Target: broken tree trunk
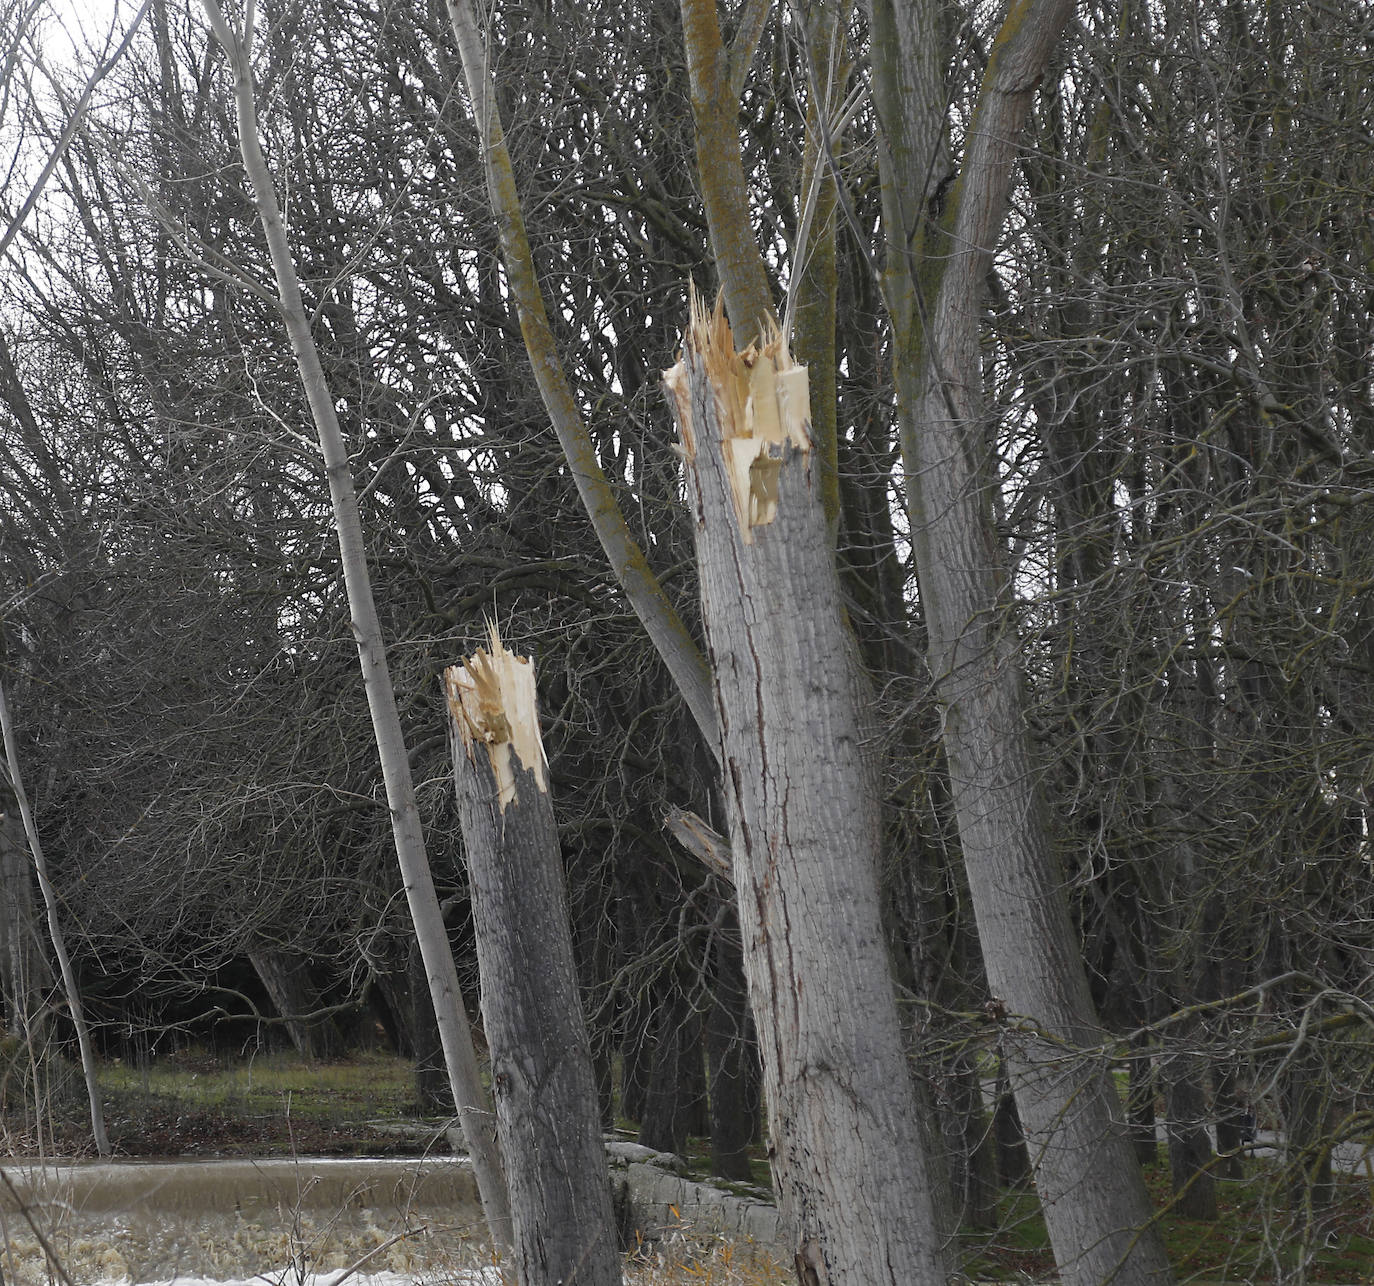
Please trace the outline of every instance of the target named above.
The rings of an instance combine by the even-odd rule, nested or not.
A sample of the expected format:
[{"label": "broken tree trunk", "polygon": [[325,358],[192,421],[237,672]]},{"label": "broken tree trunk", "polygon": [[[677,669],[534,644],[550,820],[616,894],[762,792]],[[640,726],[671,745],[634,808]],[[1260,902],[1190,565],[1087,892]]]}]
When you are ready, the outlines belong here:
[{"label": "broken tree trunk", "polygon": [[620,1283],[621,1272],[592,1060],[577,982],[558,839],[538,722],[533,665],[504,648],[493,626],[490,646],[446,672],[454,777],[466,855],[482,989],[481,1006],[490,1053],[498,1132],[507,1168],[517,1272],[521,1286]]},{"label": "broken tree trunk", "polygon": [[878,907],[878,802],[863,746],[862,687],[841,603],[811,447],[806,370],[792,364],[780,339],[738,355],[720,306],[708,317],[694,298],[682,359],[665,377],[681,434],[696,535],[705,625],[712,661],[745,966],[764,1067],[775,1179],[784,1214],[795,1232],[799,1278],[821,1284],[944,1283],[946,1252],[905,1055]]}]

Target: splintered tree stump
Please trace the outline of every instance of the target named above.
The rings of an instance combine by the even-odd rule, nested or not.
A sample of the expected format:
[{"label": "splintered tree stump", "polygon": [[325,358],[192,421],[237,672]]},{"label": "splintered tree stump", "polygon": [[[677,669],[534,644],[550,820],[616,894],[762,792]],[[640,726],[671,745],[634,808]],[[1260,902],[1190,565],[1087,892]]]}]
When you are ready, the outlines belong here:
[{"label": "splintered tree stump", "polygon": [[481,1006],[490,1054],[498,1133],[506,1166],[514,1235],[515,1266],[521,1286],[601,1286],[622,1281],[591,1055],[576,977],[559,845],[538,721],[533,666],[504,648],[493,626],[489,647],[445,672],[455,785],[470,884],[481,985]]},{"label": "splintered tree stump", "polygon": [[738,354],[720,306],[709,316],[694,299],[682,359],[664,378],[677,418],[695,529],[705,627],[714,673],[725,794],[746,972],[764,1070],[775,1179],[784,1215],[793,1229],[798,1269],[823,1286],[923,1286],[946,1281],[946,1241],[902,1037],[879,910],[879,810],[874,774],[866,756],[866,697],[842,601],[813,459],[806,369],[794,364],[778,336]]}]

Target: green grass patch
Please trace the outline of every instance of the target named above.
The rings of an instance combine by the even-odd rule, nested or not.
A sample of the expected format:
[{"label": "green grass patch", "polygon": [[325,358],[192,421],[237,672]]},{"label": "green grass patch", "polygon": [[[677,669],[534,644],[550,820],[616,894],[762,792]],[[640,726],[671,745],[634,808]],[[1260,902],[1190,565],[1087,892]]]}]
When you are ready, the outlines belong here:
[{"label": "green grass patch", "polygon": [[[99,1079],[112,1140],[118,1152],[143,1156],[324,1154],[333,1155],[408,1153],[428,1147],[422,1122],[414,1121],[414,1073],[410,1063],[385,1053],[361,1053],[333,1062],[311,1062],[289,1052],[230,1062],[195,1050],[137,1066],[116,1061],[101,1065]],[[408,1136],[386,1128],[409,1120],[416,1127]],[[81,1121],[73,1119],[64,1135],[75,1138],[82,1133]]]},{"label": "green grass patch", "polygon": [[[1160,1221],[1166,1247],[1179,1277],[1211,1281],[1272,1281],[1293,1276],[1301,1270],[1308,1281],[1352,1284],[1374,1282],[1374,1234],[1371,1229],[1371,1193],[1366,1178],[1338,1175],[1330,1208],[1316,1212],[1310,1222],[1292,1208],[1288,1176],[1276,1162],[1249,1160],[1243,1179],[1218,1181],[1218,1219],[1213,1222],[1184,1219],[1166,1212]],[[1159,1207],[1168,1207],[1168,1167],[1161,1163],[1146,1175]]]},{"label": "green grass patch", "polygon": [[102,1065],[98,1076],[102,1088],[117,1094],[149,1094],[182,1103],[194,1110],[240,1111],[249,1113],[280,1112],[288,1107],[294,1116],[330,1118],[345,1114],[354,1119],[400,1117],[413,1096],[413,1072],[410,1063],[387,1054],[365,1053],[335,1062],[310,1062],[292,1053],[275,1053],[243,1061],[223,1062],[204,1055],[184,1054],[136,1068],[119,1062]]},{"label": "green grass patch", "polygon": [[[1310,1228],[1289,1209],[1287,1178],[1277,1163],[1250,1160],[1243,1180],[1218,1182],[1218,1219],[1212,1223],[1181,1218],[1169,1211],[1169,1168],[1162,1162],[1147,1169],[1147,1181],[1160,1214],[1159,1227],[1179,1282],[1269,1282],[1291,1278],[1301,1269],[1307,1281],[1353,1285],[1374,1282],[1374,1216],[1368,1179],[1351,1176],[1337,1177],[1333,1206],[1317,1215]],[[965,1272],[976,1280],[1007,1281],[1054,1277],[1054,1262],[1039,1204],[1030,1192],[1005,1194],[999,1205],[997,1229],[985,1232],[967,1231],[960,1237],[967,1257]]]}]

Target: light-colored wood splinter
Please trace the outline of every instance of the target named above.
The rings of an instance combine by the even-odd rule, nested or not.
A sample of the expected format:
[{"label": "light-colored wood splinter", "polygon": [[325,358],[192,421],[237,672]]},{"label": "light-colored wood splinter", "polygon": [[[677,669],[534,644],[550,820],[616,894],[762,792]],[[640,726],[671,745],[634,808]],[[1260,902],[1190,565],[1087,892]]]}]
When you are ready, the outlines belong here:
[{"label": "light-colored wood splinter", "polygon": [[446,668],[444,678],[449,708],[469,760],[474,758],[477,745],[485,745],[499,789],[501,811],[517,800],[514,757],[524,769],[533,773],[539,790],[547,794],[547,769],[537,713],[535,677],[532,662],[513,653],[503,645],[496,624],[489,624],[489,649],[480,648],[463,664]]},{"label": "light-colored wood splinter", "polygon": [[[709,314],[693,288],[689,288],[690,320],[683,345],[703,359],[714,402],[737,520],[745,543],[752,543],[752,529],[775,521],[779,499],[779,475],[787,446],[808,454],[811,448],[808,370],[792,361],[784,336],[771,325],[761,346],[755,343],[736,353],[731,328],[724,315],[723,295]],[[696,427],[690,404],[690,380],[684,360],[663,374],[665,385],[676,402],[684,457],[691,462],[696,454]]]}]

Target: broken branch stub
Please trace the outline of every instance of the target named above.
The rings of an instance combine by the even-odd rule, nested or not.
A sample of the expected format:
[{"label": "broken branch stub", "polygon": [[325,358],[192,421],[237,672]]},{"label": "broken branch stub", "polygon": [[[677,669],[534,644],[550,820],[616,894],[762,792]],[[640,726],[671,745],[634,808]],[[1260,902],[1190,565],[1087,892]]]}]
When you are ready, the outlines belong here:
[{"label": "broken branch stub", "polygon": [[732,329],[725,317],[721,298],[709,315],[693,288],[690,292],[690,322],[684,338],[684,358],[664,374],[664,383],[674,401],[685,459],[695,462],[699,425],[693,410],[687,355],[700,359],[711,394],[737,522],[744,542],[753,543],[752,529],[774,522],[779,502],[779,477],[788,448],[810,454],[811,448],[808,370],[792,362],[784,337],[773,326],[761,346],[755,342],[741,352],[735,352]]},{"label": "broken branch stub", "polygon": [[446,668],[444,678],[449,710],[468,758],[475,761],[478,746],[485,747],[497,785],[501,811],[517,801],[516,764],[533,774],[538,790],[548,793],[547,769],[538,720],[535,677],[532,663],[506,649],[494,624],[489,627],[489,649],[478,649],[464,664]]},{"label": "broken branch stub", "polygon": [[711,872],[733,885],[734,881],[733,863],[728,840],[693,811],[671,806],[662,816],[662,825],[675,840]]}]

